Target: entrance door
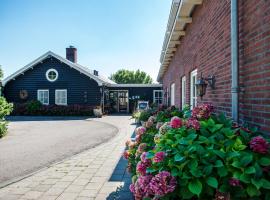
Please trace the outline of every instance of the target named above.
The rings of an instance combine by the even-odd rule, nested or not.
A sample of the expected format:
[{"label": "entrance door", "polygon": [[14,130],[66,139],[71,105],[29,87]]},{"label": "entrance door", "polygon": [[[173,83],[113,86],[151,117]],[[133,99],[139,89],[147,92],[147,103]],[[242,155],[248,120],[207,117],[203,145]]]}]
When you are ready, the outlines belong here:
[{"label": "entrance door", "polygon": [[128,113],[129,111],[128,91],[122,90],[114,90],[109,92],[110,104],[112,111],[115,112]]},{"label": "entrance door", "polygon": [[118,112],[124,112],[128,113],[128,91],[119,91],[118,94],[118,102],[119,108]]}]

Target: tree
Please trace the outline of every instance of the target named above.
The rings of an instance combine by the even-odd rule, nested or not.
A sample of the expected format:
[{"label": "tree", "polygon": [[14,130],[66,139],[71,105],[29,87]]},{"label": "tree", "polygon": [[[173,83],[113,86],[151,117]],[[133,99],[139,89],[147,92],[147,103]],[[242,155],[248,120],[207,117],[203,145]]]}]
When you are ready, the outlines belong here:
[{"label": "tree", "polygon": [[0,81],[3,77],[3,72],[0,64]]},{"label": "tree", "polygon": [[115,73],[110,76],[110,79],[119,84],[140,84],[138,83],[145,84],[150,84],[153,82],[152,78],[143,71],[138,70],[134,71],[122,69],[120,70],[119,70]]}]

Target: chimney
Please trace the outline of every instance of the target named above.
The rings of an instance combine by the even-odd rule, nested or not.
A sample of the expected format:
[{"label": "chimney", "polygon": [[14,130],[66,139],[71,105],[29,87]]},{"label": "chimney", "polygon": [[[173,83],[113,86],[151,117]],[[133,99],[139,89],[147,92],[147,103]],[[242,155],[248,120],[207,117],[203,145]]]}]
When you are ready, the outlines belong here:
[{"label": "chimney", "polygon": [[74,63],[77,63],[77,49],[73,46],[68,46],[70,47],[66,48],[66,59]]},{"label": "chimney", "polygon": [[98,71],[96,70],[94,70],[94,75],[97,76],[98,76]]}]

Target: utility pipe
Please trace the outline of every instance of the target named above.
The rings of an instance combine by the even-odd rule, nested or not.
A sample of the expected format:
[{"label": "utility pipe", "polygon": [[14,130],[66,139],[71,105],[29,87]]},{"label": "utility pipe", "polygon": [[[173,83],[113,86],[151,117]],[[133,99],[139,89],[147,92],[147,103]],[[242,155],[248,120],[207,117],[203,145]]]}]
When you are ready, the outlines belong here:
[{"label": "utility pipe", "polygon": [[239,111],[238,113],[239,107],[239,88],[238,77],[239,77],[238,73],[239,69],[238,62],[238,0],[231,0],[231,97],[232,95],[231,100],[232,119],[236,122],[240,121],[239,120]]}]

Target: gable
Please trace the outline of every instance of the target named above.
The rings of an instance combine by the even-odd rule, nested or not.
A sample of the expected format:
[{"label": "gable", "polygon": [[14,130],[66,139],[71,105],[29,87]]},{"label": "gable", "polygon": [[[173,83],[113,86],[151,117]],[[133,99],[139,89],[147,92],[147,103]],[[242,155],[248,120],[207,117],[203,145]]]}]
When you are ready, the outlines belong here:
[{"label": "gable", "polygon": [[112,83],[110,82],[103,77],[99,78],[98,76],[93,75],[89,69],[78,64],[72,62],[50,51],[46,53],[19,70],[14,73],[3,80],[3,86],[5,86],[9,81],[14,80],[19,76],[24,74],[27,71],[34,68],[35,67],[39,64],[43,62],[44,60],[52,57],[56,59],[60,62],[65,64],[70,67],[91,78],[97,82],[99,86],[100,86],[104,84],[105,85]]}]

